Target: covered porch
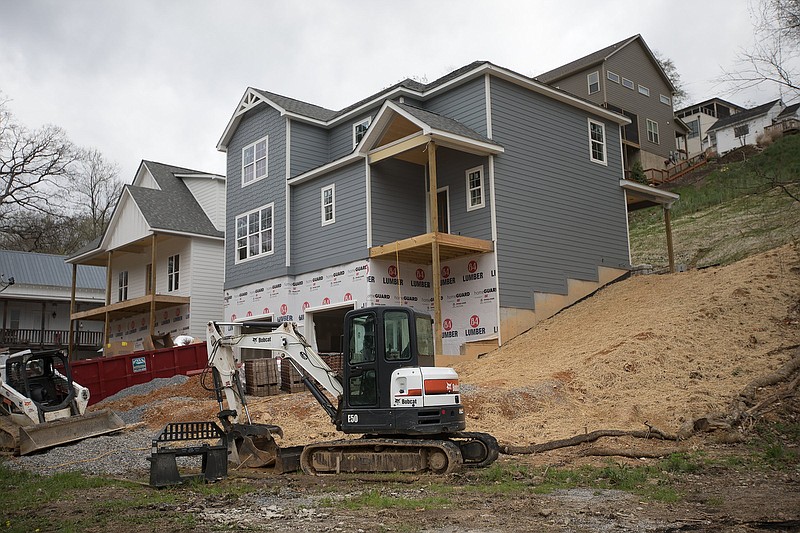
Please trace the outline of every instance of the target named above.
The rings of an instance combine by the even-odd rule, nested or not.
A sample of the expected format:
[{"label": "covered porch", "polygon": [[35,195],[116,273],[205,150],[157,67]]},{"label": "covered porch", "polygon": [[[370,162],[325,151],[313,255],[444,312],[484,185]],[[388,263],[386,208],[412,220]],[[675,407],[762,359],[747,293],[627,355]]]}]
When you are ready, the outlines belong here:
[{"label": "covered porch", "polygon": [[504,149],[491,140],[453,119],[392,101],[385,103],[358,149],[366,154],[370,169],[369,216],[369,258],[425,265],[431,265],[433,273],[433,298],[436,353],[442,353],[442,318],[440,277],[441,262],[470,255],[494,252],[493,200],[490,195],[493,164],[492,158]]},{"label": "covered porch", "polygon": [[[190,303],[190,297],[173,294],[158,293],[157,265],[166,261],[164,256],[174,252],[159,253],[159,246],[163,247],[166,241],[171,241],[170,249],[175,250],[174,240],[178,239],[182,242],[185,238],[154,232],[149,235],[109,250],[93,249],[68,260],[72,265],[72,297],[70,311],[70,323],[74,324],[78,321],[99,321],[105,323],[102,334],[103,346],[108,345],[111,335],[111,323],[130,319],[138,315],[147,315],[147,321],[141,325],[147,328],[147,336],[156,335],[157,315],[165,309]],[[78,267],[85,265],[105,266],[106,270],[105,305],[88,310],[78,311],[75,306],[75,283]],[[114,287],[115,274],[124,269],[125,275],[124,294],[120,287],[121,281]],[[72,353],[77,341],[73,334],[74,327],[70,330],[69,343],[70,355]],[[130,271],[141,273],[136,275],[130,273]]]}]

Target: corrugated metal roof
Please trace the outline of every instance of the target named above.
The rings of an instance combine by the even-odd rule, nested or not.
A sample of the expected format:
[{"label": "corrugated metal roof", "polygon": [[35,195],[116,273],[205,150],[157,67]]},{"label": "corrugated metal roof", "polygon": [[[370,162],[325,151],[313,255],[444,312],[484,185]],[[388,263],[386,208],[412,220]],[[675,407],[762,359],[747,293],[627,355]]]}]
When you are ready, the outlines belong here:
[{"label": "corrugated metal roof", "polygon": [[[65,262],[66,256],[4,250],[0,250],[0,273],[5,281],[13,277],[16,284],[53,286],[70,288],[72,284],[72,267]],[[80,266],[77,270],[76,288],[87,289],[97,289],[104,290],[106,283],[106,271],[105,267],[87,266]]]}]

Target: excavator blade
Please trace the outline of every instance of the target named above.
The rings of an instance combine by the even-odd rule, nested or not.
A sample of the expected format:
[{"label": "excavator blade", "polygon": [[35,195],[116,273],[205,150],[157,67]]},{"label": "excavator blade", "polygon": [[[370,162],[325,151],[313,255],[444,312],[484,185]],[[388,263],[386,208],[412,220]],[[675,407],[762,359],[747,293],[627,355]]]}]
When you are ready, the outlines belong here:
[{"label": "excavator blade", "polygon": [[102,435],[118,431],[125,428],[125,423],[115,412],[106,409],[58,420],[20,428],[19,453],[23,455],[91,437]]}]

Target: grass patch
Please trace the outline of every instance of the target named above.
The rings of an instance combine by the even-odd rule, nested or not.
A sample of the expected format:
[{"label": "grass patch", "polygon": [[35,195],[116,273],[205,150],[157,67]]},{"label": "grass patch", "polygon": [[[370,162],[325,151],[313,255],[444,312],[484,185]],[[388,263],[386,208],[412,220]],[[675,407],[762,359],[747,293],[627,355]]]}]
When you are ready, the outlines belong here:
[{"label": "grass patch", "polygon": [[143,530],[151,530],[155,525],[164,526],[169,530],[169,525],[192,529],[196,524],[194,516],[172,510],[188,501],[195,493],[229,495],[251,490],[249,486],[240,483],[228,484],[224,487],[200,484],[191,484],[174,490],[168,489],[156,490],[134,483],[99,477],[86,476],[77,472],[68,472],[47,476],[11,469],[0,459],[0,506],[3,510],[4,518],[0,524],[0,529],[12,533],[27,533],[40,531],[81,532],[88,530],[130,530],[131,525],[141,525]]},{"label": "grass patch", "polygon": [[366,508],[373,509],[403,509],[410,510],[433,509],[442,509],[451,507],[453,503],[450,498],[439,496],[426,496],[418,498],[409,495],[387,494],[377,490],[370,490],[351,498],[335,500],[331,498],[322,499],[321,504],[326,507],[334,507],[352,510],[357,510]]}]

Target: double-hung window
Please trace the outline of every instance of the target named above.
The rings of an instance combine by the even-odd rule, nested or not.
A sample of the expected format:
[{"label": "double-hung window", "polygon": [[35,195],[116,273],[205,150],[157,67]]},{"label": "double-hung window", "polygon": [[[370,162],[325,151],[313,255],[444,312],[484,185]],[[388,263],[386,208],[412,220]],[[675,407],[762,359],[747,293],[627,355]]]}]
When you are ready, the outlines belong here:
[{"label": "double-hung window", "polygon": [[167,274],[168,284],[168,291],[171,292],[179,290],[180,272],[180,256],[177,254],[168,257],[168,270]]},{"label": "double-hung window", "polygon": [[588,119],[588,125],[590,144],[590,160],[594,162],[607,165],[606,154],[605,127],[604,123]]},{"label": "double-hung window", "polygon": [[357,146],[365,134],[368,129],[371,122],[371,117],[364,120],[353,125],[353,149]]},{"label": "double-hung window", "polygon": [[243,148],[242,153],[242,186],[245,186],[268,176],[267,164],[268,154],[268,137],[263,138]]},{"label": "double-hung window", "polygon": [[466,172],[467,210],[469,211],[485,207],[484,181],[483,178],[483,166],[479,166],[468,170]]},{"label": "double-hung window", "polygon": [[649,141],[655,144],[659,144],[659,132],[658,123],[647,118],[647,136]]},{"label": "double-hung window", "polygon": [[272,203],[236,217],[236,252],[235,261],[238,262],[273,253],[274,238],[273,229],[273,214],[274,204]]},{"label": "double-hung window", "polygon": [[322,225],[324,226],[335,222],[335,185],[331,185],[321,189],[321,211]]},{"label": "double-hung window", "polygon": [[599,73],[600,72],[596,71],[591,73],[587,75],[588,93],[591,94],[596,93],[600,91],[600,80]]},{"label": "double-hung window", "polygon": [[118,281],[118,301],[122,302],[128,299],[128,270],[119,272]]}]

